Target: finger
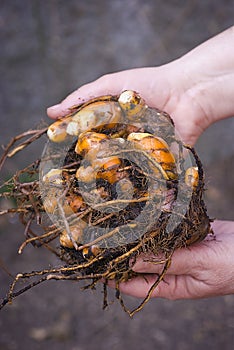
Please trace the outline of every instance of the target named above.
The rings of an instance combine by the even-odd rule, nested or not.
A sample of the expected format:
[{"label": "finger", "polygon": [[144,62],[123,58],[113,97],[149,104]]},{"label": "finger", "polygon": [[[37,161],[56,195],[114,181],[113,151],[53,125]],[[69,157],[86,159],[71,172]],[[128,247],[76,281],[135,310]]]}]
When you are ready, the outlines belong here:
[{"label": "finger", "polygon": [[[83,103],[92,98],[104,95],[113,94],[113,95],[118,94],[123,90],[133,88],[137,85],[132,82],[133,71],[129,70],[111,74],[108,74],[88,84],[84,85],[69,95],[59,104],[51,107],[47,109],[48,116],[52,118],[61,117],[69,112],[69,109],[71,106]],[[137,70],[135,72],[137,75]]]},{"label": "finger", "polygon": [[[204,294],[205,286],[199,281],[190,276],[186,276],[166,275],[165,277],[154,290],[151,296],[152,297],[164,298],[172,300],[183,299],[198,298],[201,296],[200,293]],[[120,292],[129,295],[139,298],[145,298],[150,289],[153,285],[157,279],[157,275],[151,274],[146,274],[135,278],[127,282],[122,282],[119,286]],[[110,287],[114,287],[113,285]]]},{"label": "finger", "polygon": [[215,235],[226,234],[234,234],[234,221],[222,220],[215,220],[211,225]]},{"label": "finger", "polygon": [[112,91],[110,91],[110,82],[112,79],[107,77],[103,77],[91,83],[84,85],[70,94],[59,104],[52,106],[47,109],[47,113],[49,117],[54,118],[61,117],[69,113],[69,110],[72,106],[81,104],[92,98],[100,96],[111,93],[116,95],[118,90],[118,85],[121,83],[119,79],[113,79],[114,83],[112,87]]},{"label": "finger", "polygon": [[[209,256],[211,262],[218,247],[217,245],[218,241],[223,239],[225,234],[225,241],[230,238],[226,237],[233,233],[234,235],[234,222],[230,221],[219,221],[217,220],[212,223],[212,227],[214,231],[214,236],[210,235],[203,241],[195,244],[188,247],[179,249],[174,252],[172,257],[171,264],[166,274],[174,274],[181,275],[192,274],[195,276],[200,273],[201,268],[205,268],[206,267],[201,265],[206,262],[206,266],[209,262],[207,260],[207,256]],[[164,263],[163,258],[152,254],[146,254],[140,256],[132,268],[135,272],[146,273],[161,273]]]},{"label": "finger", "polygon": [[[169,268],[166,273],[175,275],[173,274],[183,275],[190,274],[191,270],[191,261],[194,261],[194,251],[190,248],[183,248],[174,252],[171,260],[171,264]],[[136,262],[132,268],[133,271],[140,273],[161,273],[165,262],[161,257],[156,257],[152,254],[148,255],[140,255]]]},{"label": "finger", "polygon": [[[161,82],[166,80],[165,74],[163,74],[162,68],[152,68],[139,68],[105,75],[95,81],[88,84],[84,85],[65,98],[61,103],[48,108],[47,113],[49,117],[54,118],[62,117],[68,113],[70,107],[83,103],[88,100],[96,97],[110,94],[114,95],[119,94],[124,90],[130,89],[138,92],[147,101],[145,102],[153,107],[163,108],[163,107],[168,99],[169,89],[164,89]],[[153,79],[153,75],[157,75],[157,79]],[[158,90],[158,94],[154,92]]]}]

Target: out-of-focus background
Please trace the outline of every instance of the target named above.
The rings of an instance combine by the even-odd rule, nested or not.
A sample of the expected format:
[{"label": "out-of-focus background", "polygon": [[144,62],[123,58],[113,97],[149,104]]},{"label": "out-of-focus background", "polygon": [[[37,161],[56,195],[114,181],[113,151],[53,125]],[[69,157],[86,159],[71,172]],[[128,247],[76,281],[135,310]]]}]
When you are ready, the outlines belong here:
[{"label": "out-of-focus background", "polygon": [[[0,144],[6,144],[12,136],[41,124],[43,120],[49,121],[46,116],[46,107],[58,102],[77,87],[106,73],[141,66],[161,65],[174,59],[233,24],[234,12],[233,0],[180,1],[134,0],[101,0],[97,1],[61,0],[0,0],[1,89]],[[0,350],[43,349],[57,350],[110,349],[169,349],[192,350],[197,349],[230,350],[234,343],[234,295],[194,301],[170,301],[159,299],[150,300],[145,309],[130,320],[116,301],[106,311],[102,311],[102,291],[80,291],[78,283],[68,282],[49,282],[33,289],[14,300],[13,304],[6,307],[0,312]],[[206,175],[206,201],[211,218],[233,219],[234,169],[234,118],[215,124],[201,136],[196,148],[204,164]],[[16,251],[23,240],[23,227],[18,224],[15,217],[0,218],[0,296],[4,297],[11,280],[5,269],[14,275],[18,272],[29,271],[61,264],[48,251],[28,246],[20,256]],[[1,174],[1,181],[7,178],[18,168],[39,157],[43,148],[44,139],[28,149],[24,156],[20,155],[8,161],[6,170]],[[130,297],[127,302],[135,302]]]}]

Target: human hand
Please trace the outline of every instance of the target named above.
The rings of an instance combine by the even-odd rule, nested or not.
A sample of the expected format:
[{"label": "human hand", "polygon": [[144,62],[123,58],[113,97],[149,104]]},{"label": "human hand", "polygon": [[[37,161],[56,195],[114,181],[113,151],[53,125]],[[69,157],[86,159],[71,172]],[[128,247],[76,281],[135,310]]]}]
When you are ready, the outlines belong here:
[{"label": "human hand", "polygon": [[[214,239],[205,240],[190,247],[180,249],[175,251],[173,255],[171,264],[164,278],[154,291],[151,297],[159,297],[172,300],[181,299],[195,299],[221,295],[234,294],[234,222],[230,221],[216,221],[212,224],[215,235]],[[162,269],[162,265],[152,263],[151,255],[140,255],[132,269],[139,274],[139,276],[120,284],[120,291],[131,296],[144,298],[147,294],[150,288],[156,280],[158,275]]]},{"label": "human hand", "polygon": [[169,113],[175,122],[176,128],[183,141],[188,144],[193,145],[204,130],[211,124],[217,120],[233,115],[234,111],[233,99],[232,95],[234,88],[234,51],[233,46],[229,44],[234,41],[234,27],[233,27],[206,42],[179,59],[170,63],[160,67],[140,68],[106,75],[91,83],[85,85],[72,93],[59,104],[48,108],[47,112],[49,117],[54,118],[59,118],[69,113],[69,108],[82,103],[94,97],[110,94],[118,94],[124,90],[129,89],[137,91],[145,100],[148,105],[152,107],[156,107]]},{"label": "human hand", "polygon": [[[91,83],[83,86],[74,92],[59,104],[48,108],[48,115],[52,118],[59,118],[69,113],[69,108],[74,105],[78,105],[94,97],[111,94],[115,95],[127,89],[135,90],[143,97],[149,106],[156,107],[169,113],[173,119],[177,130],[184,142],[193,145],[204,130],[215,121],[234,115],[233,95],[234,87],[234,46],[230,43],[234,42],[234,26],[226,31],[211,39],[177,60],[160,67],[140,68],[106,75]],[[173,254],[172,264],[163,281],[159,285],[152,295],[171,299],[186,298],[200,298],[215,295],[229,294],[234,292],[234,263],[233,259],[234,243],[234,222],[228,222],[216,221],[213,225],[217,240],[201,242],[190,247],[178,250]],[[143,275],[120,285],[121,291],[125,293],[140,297],[145,297],[155,279],[160,267],[149,262],[145,262],[140,257],[133,269]]]}]

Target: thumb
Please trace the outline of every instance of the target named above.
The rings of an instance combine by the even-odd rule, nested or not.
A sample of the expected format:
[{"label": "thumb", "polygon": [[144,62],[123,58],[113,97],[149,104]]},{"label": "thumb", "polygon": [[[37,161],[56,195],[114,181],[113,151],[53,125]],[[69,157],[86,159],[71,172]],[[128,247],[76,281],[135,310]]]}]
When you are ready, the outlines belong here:
[{"label": "thumb", "polygon": [[168,99],[168,94],[169,92],[167,88],[162,88],[162,82],[166,80],[164,67],[151,68],[153,67],[148,67],[146,68],[138,68],[105,75],[90,83],[84,85],[66,97],[62,102],[47,109],[47,113],[49,117],[55,119],[63,116],[69,113],[69,108],[75,105],[81,104],[92,98],[110,94],[115,95],[119,94],[124,90],[135,90],[144,98],[147,104],[153,107],[157,107],[163,109],[165,103]]}]

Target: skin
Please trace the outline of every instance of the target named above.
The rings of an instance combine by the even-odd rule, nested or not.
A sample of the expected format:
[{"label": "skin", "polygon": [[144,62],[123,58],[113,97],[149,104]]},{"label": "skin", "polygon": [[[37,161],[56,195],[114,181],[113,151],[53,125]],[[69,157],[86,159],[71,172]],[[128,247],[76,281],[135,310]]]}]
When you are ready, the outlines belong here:
[{"label": "skin", "polygon": [[[70,106],[77,105],[95,97],[110,94],[118,94],[124,90],[129,89],[137,91],[145,100],[149,106],[156,107],[169,113],[175,122],[176,129],[185,143],[193,145],[205,129],[217,121],[234,115],[233,93],[234,89],[234,26],[202,44],[175,61],[159,67],[151,67],[128,70],[103,76],[97,80],[81,87],[68,96],[60,103],[47,109],[48,116],[54,119],[68,114]],[[234,221],[216,221],[212,224],[216,239],[207,239],[188,248],[179,249],[173,254],[172,263],[163,281],[154,292],[152,296],[173,299],[194,299],[234,293]],[[132,269],[141,275],[120,285],[121,292],[137,297],[145,297],[150,287],[155,280],[162,267],[158,264],[152,264],[152,256],[139,256]]]}]

